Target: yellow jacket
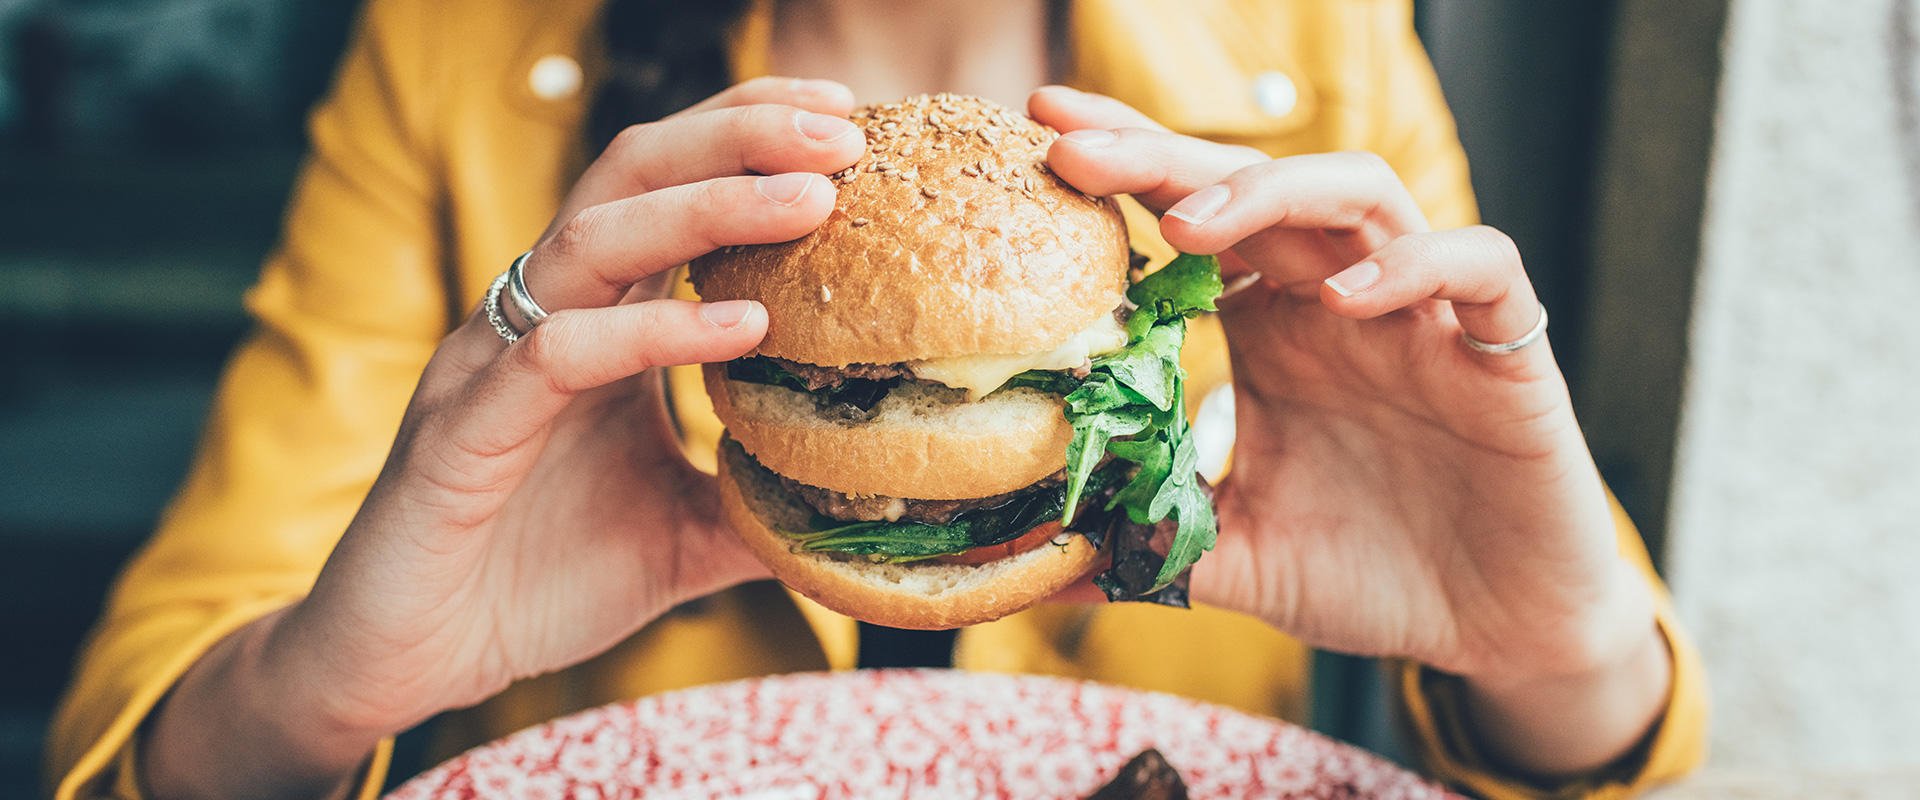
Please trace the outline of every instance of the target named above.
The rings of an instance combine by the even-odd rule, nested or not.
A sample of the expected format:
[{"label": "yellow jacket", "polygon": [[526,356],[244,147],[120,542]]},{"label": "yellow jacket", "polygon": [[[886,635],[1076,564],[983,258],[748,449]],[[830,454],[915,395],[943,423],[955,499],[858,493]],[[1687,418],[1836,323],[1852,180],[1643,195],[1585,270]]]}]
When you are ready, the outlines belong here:
[{"label": "yellow jacket", "polygon": [[[328,101],[312,117],[312,151],[291,204],[282,241],[246,302],[258,325],[228,367],[197,461],[159,531],[123,573],[54,723],[47,758],[58,798],[135,794],[130,739],[157,701],[203,650],[236,628],[303,595],[375,477],[418,374],[441,338],[500,270],[539,234],[585,159],[580,128],[590,90],[573,90],[556,64],[596,64],[598,1],[373,0]],[[1117,96],[1181,132],[1252,145],[1275,155],[1350,149],[1378,151],[1397,169],[1438,228],[1469,224],[1476,218],[1463,155],[1429,63],[1413,35],[1407,0],[1219,0],[1178,4],[1147,0],[1079,0],[1071,15],[1072,84]],[[1117,606],[1039,608],[961,633],[955,655],[960,668],[1073,676],[1176,693],[1294,720],[1305,719],[1309,660],[1304,646],[1260,622],[1220,610]],[[678,687],[774,672],[850,668],[857,640],[852,623],[766,583],[739,588],[675,611],[611,651],[573,669],[516,685],[493,701],[445,720],[435,747],[442,755],[575,709]],[[1646,748],[1612,769],[1556,788],[1569,795],[1615,796],[1685,772],[1703,755],[1705,707],[1702,667],[1672,619],[1662,590],[1660,616],[1677,665],[1670,709]],[[1519,798],[1543,793],[1485,768],[1461,730],[1446,682],[1403,664],[1397,679],[1418,750],[1432,774],[1486,796]],[[1197,399],[1228,377],[1218,326],[1199,324],[1187,353]],[[764,71],[771,16],[764,2],[735,29],[733,68],[741,80]],[[691,449],[709,457],[718,425],[705,412],[685,414]],[[682,374],[673,381],[679,408],[704,408],[705,397]],[[1166,249],[1134,207],[1137,247],[1163,256]],[[1621,551],[1646,566],[1639,536],[1621,515]],[[385,749],[370,766],[369,786],[378,786]],[[1138,658],[1142,645],[1177,658]],[[529,81],[544,58],[545,79]]]}]

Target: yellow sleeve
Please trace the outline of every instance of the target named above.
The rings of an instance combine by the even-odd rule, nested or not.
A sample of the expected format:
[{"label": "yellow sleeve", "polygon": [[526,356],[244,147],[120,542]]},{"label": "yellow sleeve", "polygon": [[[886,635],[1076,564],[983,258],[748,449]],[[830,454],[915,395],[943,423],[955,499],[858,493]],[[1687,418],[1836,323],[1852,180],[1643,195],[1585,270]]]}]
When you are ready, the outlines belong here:
[{"label": "yellow sleeve", "polygon": [[1376,79],[1366,88],[1371,94],[1367,110],[1372,129],[1366,132],[1367,148],[1384,158],[1408,188],[1436,231],[1478,224],[1479,216],[1470,180],[1467,159],[1434,69],[1412,26],[1411,4],[1403,1],[1378,4],[1375,23],[1365,37],[1373,54],[1367,61]]},{"label": "yellow sleeve", "polygon": [[[1688,773],[1704,759],[1706,734],[1706,693],[1704,667],[1674,615],[1667,592],[1654,571],[1636,527],[1615,502],[1614,507],[1620,552],[1642,570],[1658,596],[1657,621],[1673,656],[1673,688],[1665,714],[1645,745],[1618,763],[1554,787],[1538,787],[1494,772],[1472,747],[1453,689],[1457,684],[1414,664],[1398,664],[1399,691],[1416,749],[1430,774],[1478,795],[1495,799],[1545,797],[1621,797]],[[1434,70],[1412,27],[1410,2],[1380,3],[1373,28],[1368,34],[1376,80],[1372,87],[1370,149],[1382,156],[1398,173],[1437,230],[1475,224],[1478,220],[1466,159]]]},{"label": "yellow sleeve", "polygon": [[[423,3],[376,0],[367,11],[330,96],[311,119],[312,154],[299,177],[280,245],[246,299],[256,327],[226,368],[194,466],[156,533],[123,572],[78,662],[77,673],[51,724],[46,764],[56,798],[126,794],[139,784],[125,773],[135,732],[177,679],[211,646],[236,629],[304,595],[379,470],[415,381],[454,314],[441,274],[436,177],[421,133],[431,97],[419,39],[431,30]],[[370,766],[361,795],[373,797],[383,776],[385,746]]]}]

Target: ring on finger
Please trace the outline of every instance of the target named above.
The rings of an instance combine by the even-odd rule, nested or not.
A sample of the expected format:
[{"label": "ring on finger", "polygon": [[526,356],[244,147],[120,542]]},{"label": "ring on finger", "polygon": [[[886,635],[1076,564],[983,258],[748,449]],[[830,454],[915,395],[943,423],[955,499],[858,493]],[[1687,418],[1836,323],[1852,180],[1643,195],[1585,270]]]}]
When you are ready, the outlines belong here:
[{"label": "ring on finger", "polygon": [[1548,326],[1548,315],[1543,303],[1539,309],[1538,320],[1531,329],[1519,337],[1508,342],[1496,343],[1482,342],[1463,330],[1461,335],[1465,344],[1475,351],[1495,355],[1505,355],[1514,353],[1539,341],[1544,337]]},{"label": "ring on finger", "polygon": [[524,279],[524,266],[532,251],[528,251],[515,259],[507,270],[493,281],[486,295],[484,306],[488,321],[498,335],[510,345],[546,320],[549,315],[530,294]]}]

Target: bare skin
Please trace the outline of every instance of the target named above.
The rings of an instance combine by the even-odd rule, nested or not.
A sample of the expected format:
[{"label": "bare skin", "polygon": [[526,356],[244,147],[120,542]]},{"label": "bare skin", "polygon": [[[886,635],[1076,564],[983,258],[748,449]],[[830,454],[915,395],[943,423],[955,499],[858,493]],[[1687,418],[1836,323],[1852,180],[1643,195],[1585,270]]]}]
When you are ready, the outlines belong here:
[{"label": "bare skin", "polygon": [[886,101],[911,95],[946,91],[981,96],[1018,109],[1032,90],[1055,79],[1048,74],[1050,46],[1046,0],[971,0],[963,4],[942,0],[792,0],[777,4],[771,68],[777,73],[831,79],[848,85],[862,103]]},{"label": "bare skin", "polygon": [[1488,227],[1433,232],[1394,172],[1371,154],[1323,154],[1282,159],[1174,134],[1112,98],[1055,87],[1036,93],[1029,106],[1034,117],[1068,132],[1049,154],[1056,173],[1091,194],[1128,193],[1163,214],[1160,232],[1187,253],[1219,253],[1228,281],[1251,281],[1220,305],[1237,383],[1235,468],[1218,490],[1221,543],[1195,571],[1196,598],[1258,616],[1311,644],[1336,651],[1412,659],[1464,678],[1480,742],[1511,768],[1547,777],[1606,765],[1639,741],[1665,704],[1672,672],[1646,583],[1616,552],[1614,522],[1550,348],[1543,343],[1506,356],[1476,353],[1461,343],[1462,330],[1487,343],[1517,340],[1539,320],[1539,305],[1512,242]]},{"label": "bare skin", "polygon": [[[142,747],[142,778],[155,798],[340,796],[377,741],[443,710],[477,704],[517,679],[563,668],[604,650],[676,604],[766,574],[719,526],[711,481],[680,460],[660,408],[654,368],[743,355],[765,334],[764,308],[650,300],[624,289],[716,246],[791,239],[818,225],[834,203],[829,174],[857,159],[864,141],[843,118],[856,101],[945,89],[1017,101],[1047,77],[1044,5],[1038,0],[990,0],[1003,27],[967,31],[929,19],[920,3],[798,1],[782,5],[775,67],[850,81],[754,80],[667,121],[636,127],[607,150],[574,187],[527,265],[532,292],[558,314],[530,337],[506,347],[476,315],[447,338],[429,366],[382,474],[306,600],[239,630],[194,664],[148,723]],[[1615,759],[1646,732],[1672,681],[1646,587],[1612,552],[1612,522],[1549,350],[1541,346],[1502,360],[1461,350],[1461,327],[1488,341],[1510,340],[1532,324],[1535,305],[1518,258],[1489,230],[1431,233],[1392,174],[1362,156],[1278,160],[1170,134],[1117,101],[1050,89],[1032,97],[1031,113],[1071,135],[1052,151],[1055,171],[1091,193],[1130,193],[1160,211],[1167,240],[1191,252],[1220,252],[1234,274],[1265,277],[1222,306],[1242,398],[1236,473],[1220,490],[1221,547],[1196,570],[1197,597],[1256,615],[1318,647],[1415,659],[1464,677],[1481,742],[1512,768],[1545,776],[1576,771]],[[618,509],[577,479],[600,474],[625,486]],[[1322,219],[1301,211],[1345,208],[1370,212]]]}]

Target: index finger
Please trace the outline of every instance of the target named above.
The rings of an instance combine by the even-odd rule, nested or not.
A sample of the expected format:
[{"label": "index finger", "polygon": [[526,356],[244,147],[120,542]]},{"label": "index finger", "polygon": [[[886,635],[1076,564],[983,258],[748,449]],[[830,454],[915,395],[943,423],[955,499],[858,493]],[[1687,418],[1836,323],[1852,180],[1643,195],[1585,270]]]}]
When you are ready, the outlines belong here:
[{"label": "index finger", "polygon": [[832,80],[767,76],[741,82],[667,117],[672,118],[713,110],[747,105],[768,104],[790,105],[818,113],[840,116],[847,116],[855,105],[855,96],[849,87]]},{"label": "index finger", "polygon": [[1063,179],[1082,191],[1099,196],[1129,194],[1154,211],[1163,211],[1195,191],[1219,181],[1239,169],[1268,159],[1264,153],[1247,147],[1220,144],[1174,133],[1142,112],[1113,97],[1053,85],[1036,90],[1029,98],[1029,114],[1064,133],[1049,149],[1049,167]]}]

